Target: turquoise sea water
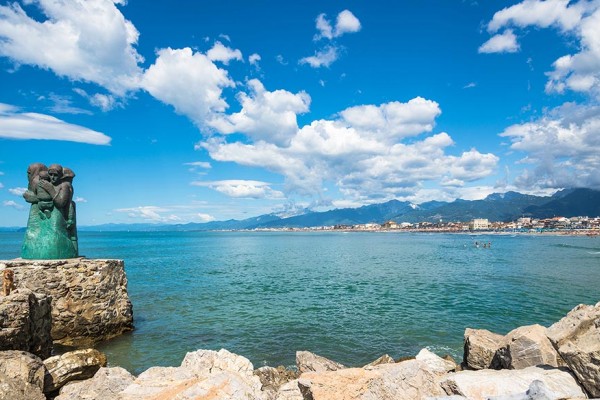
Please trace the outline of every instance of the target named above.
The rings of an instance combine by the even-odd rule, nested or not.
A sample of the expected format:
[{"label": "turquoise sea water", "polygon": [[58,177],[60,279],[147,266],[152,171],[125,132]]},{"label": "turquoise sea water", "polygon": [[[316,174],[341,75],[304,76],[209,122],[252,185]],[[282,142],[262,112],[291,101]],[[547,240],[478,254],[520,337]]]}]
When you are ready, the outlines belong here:
[{"label": "turquoise sea water", "polygon": [[[249,358],[256,367],[264,365],[294,365],[295,350],[308,350],[351,366],[363,365],[386,353],[394,357],[414,355],[424,346],[441,355],[448,353],[460,361],[462,357],[462,339],[465,327],[484,328],[503,334],[521,325],[537,323],[547,326],[558,320],[579,303],[594,304],[600,300],[600,238],[556,236],[535,236],[387,233],[295,232],[119,232],[101,233],[81,232],[80,252],[89,258],[117,258],[125,260],[129,292],[134,308],[135,331],[97,346],[108,355],[110,364],[123,366],[136,374],[153,365],[178,366],[187,351],[224,348]],[[23,234],[0,233],[0,259],[18,258]],[[474,241],[493,243],[491,248],[474,247]]]}]

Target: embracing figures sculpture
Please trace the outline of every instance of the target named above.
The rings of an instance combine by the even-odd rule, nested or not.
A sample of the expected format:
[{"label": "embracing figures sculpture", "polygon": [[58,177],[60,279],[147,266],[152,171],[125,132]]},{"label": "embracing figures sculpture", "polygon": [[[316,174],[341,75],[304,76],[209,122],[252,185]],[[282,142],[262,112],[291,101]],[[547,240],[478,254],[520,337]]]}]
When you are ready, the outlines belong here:
[{"label": "embracing figures sculpture", "polygon": [[41,163],[33,163],[28,168],[27,173],[29,182],[28,187],[23,196],[27,202],[31,204],[29,218],[21,255],[25,259],[61,259],[78,257],[78,251],[75,202],[73,200],[73,191],[72,182],[75,175],[72,170],[57,164],[53,164],[48,167]]}]

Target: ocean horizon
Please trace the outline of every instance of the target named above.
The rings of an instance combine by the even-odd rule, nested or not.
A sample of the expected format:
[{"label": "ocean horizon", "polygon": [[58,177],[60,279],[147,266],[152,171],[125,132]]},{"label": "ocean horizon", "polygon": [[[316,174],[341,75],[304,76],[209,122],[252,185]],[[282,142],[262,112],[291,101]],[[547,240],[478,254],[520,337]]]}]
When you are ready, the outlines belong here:
[{"label": "ocean horizon", "polygon": [[[202,349],[226,349],[249,358],[256,368],[265,365],[294,365],[296,350],[307,350],[350,366],[361,366],[386,353],[395,358],[414,355],[425,347],[440,355],[448,354],[461,362],[464,328],[486,329],[502,334],[520,326],[538,323],[547,327],[557,321],[577,304],[594,304],[600,300],[600,239],[592,237],[557,236],[378,232],[80,232],[80,254],[90,258],[115,258],[125,260],[129,294],[133,305],[135,331],[100,344],[96,347],[106,353],[111,366],[121,366],[136,374],[154,365],[178,366],[186,352]],[[0,232],[0,259],[19,258],[23,232]]]}]

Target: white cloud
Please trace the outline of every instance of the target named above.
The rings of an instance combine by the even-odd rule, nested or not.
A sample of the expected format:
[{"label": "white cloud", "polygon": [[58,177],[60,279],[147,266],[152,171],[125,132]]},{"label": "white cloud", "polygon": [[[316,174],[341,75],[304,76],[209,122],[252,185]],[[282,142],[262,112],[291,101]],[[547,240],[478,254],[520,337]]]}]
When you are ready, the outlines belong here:
[{"label": "white cloud", "polygon": [[334,46],[328,46],[321,50],[316,52],[314,56],[305,57],[299,60],[299,64],[309,64],[312,68],[328,67],[334,62],[338,59],[338,49]]},{"label": "white cloud", "polygon": [[298,128],[296,115],[309,111],[310,97],[304,91],[296,94],[283,90],[267,91],[259,80],[253,79],[247,82],[251,93],[240,93],[237,98],[242,106],[241,111],[230,115],[222,115],[210,120],[209,125],[222,134],[243,133],[255,140],[263,140],[283,145],[287,144]]},{"label": "white cloud", "polygon": [[261,60],[261,56],[259,54],[255,53],[254,53],[250,55],[248,59],[249,63],[252,65],[258,66],[258,62]]},{"label": "white cloud", "polygon": [[519,51],[519,46],[516,40],[516,36],[514,34],[512,30],[507,30],[501,34],[497,34],[491,38],[478,48],[479,53],[513,53]]},{"label": "white cloud", "polygon": [[219,181],[195,181],[190,184],[197,186],[207,187],[233,198],[242,198],[261,199],[265,198],[276,199],[280,199],[284,197],[282,192],[272,189],[267,182],[251,180],[223,180]]},{"label": "white cloud", "polygon": [[207,120],[211,119],[215,113],[224,112],[228,106],[222,95],[223,87],[234,87],[234,83],[229,77],[227,71],[219,68],[203,53],[193,52],[190,48],[178,49],[166,48],[158,51],[158,56],[154,64],[147,69],[142,80],[142,87],[156,98],[167,104],[174,106],[177,112],[187,116],[200,128],[207,126]]},{"label": "white cloud", "polygon": [[212,168],[210,163],[209,162],[205,162],[197,161],[196,162],[192,162],[184,163],[184,165],[185,165],[202,168],[207,169],[208,169]]},{"label": "white cloud", "polygon": [[24,210],[25,208],[23,205],[19,204],[12,200],[7,200],[9,201],[3,201],[3,206],[7,207],[11,207],[16,209],[19,210]]},{"label": "white cloud", "polygon": [[[554,27],[571,42],[574,37],[578,42],[578,52],[560,57],[553,64],[553,70],[547,73],[549,78],[546,87],[546,91],[561,93],[568,90],[590,94],[598,99],[600,95],[600,1],[585,1],[571,2],[567,0],[526,0],[513,6],[504,9],[496,13],[488,25],[488,31],[495,32],[502,28],[510,26],[520,28],[531,26],[542,28]],[[496,36],[483,45],[480,50],[490,42]],[[506,40],[505,48],[511,48]]]},{"label": "white cloud", "polygon": [[19,111],[18,108],[5,104],[0,104],[0,138],[28,140],[32,139],[57,140],[69,141],[100,145],[106,145],[110,143],[111,138],[102,133],[77,125],[71,124],[48,115],[35,113],[24,113]]},{"label": "white cloud", "polygon": [[15,188],[11,188],[7,190],[12,194],[17,196],[21,196],[26,192],[27,188],[21,187],[17,187]]},{"label": "white cloud", "polygon": [[53,113],[76,114],[92,114],[90,111],[75,107],[72,104],[71,98],[66,96],[62,96],[52,93],[47,98],[54,104],[49,108]]},{"label": "white cloud", "polygon": [[[392,102],[377,106],[369,105],[353,107],[340,112],[338,118],[331,120],[317,120],[298,129],[287,145],[265,139],[252,143],[238,141],[228,142],[216,136],[199,143],[197,147],[208,151],[210,156],[217,161],[228,161],[251,167],[261,167],[285,177],[285,191],[288,196],[295,194],[317,198],[322,197],[325,184],[334,184],[347,200],[365,202],[370,200],[405,196],[418,190],[427,181],[460,181],[461,185],[483,178],[494,172],[498,159],[494,154],[483,154],[473,149],[458,155],[449,155],[446,150],[454,144],[449,135],[444,132],[418,139],[414,137],[433,130],[436,117],[441,113],[437,103],[423,98],[416,98],[406,103]],[[411,137],[410,143],[402,143],[407,137]]]},{"label": "white cloud", "polygon": [[223,45],[221,42],[217,41],[209,51],[206,54],[208,58],[212,61],[218,61],[222,62],[227,66],[231,60],[235,60],[242,61],[243,59],[242,54],[240,50],[236,49],[235,50]]},{"label": "white cloud", "polygon": [[469,83],[463,87],[463,89],[467,89],[476,87],[478,85],[474,82],[471,82]]},{"label": "white cloud", "polygon": [[505,129],[501,136],[509,138],[511,142],[511,149],[524,153],[525,157],[521,161],[526,167],[521,175],[514,181],[518,188],[529,188],[554,189],[576,187],[587,187],[600,188],[600,139],[598,135],[600,128],[600,106],[580,106],[567,103],[562,106],[553,110],[546,115],[532,122],[513,125]]},{"label": "white cloud", "polygon": [[87,199],[86,199],[82,197],[78,196],[72,201],[75,201],[77,203],[86,203],[88,202]]},{"label": "white cloud", "polygon": [[344,10],[338,14],[334,36],[338,37],[346,33],[352,33],[360,31],[361,27],[360,21],[355,17],[353,13],[348,10]]},{"label": "white cloud", "polygon": [[[123,213],[127,213],[130,218],[139,218],[146,221],[157,222],[174,222],[182,220],[177,215],[168,213],[172,213],[172,210],[169,208],[153,206],[138,206],[140,207],[126,208],[116,209],[115,212]],[[169,215],[164,215],[166,213]]]},{"label": "white cloud", "polygon": [[197,213],[195,216],[197,220],[198,220],[201,222],[208,222],[215,221],[215,217],[205,213]]},{"label": "white cloud", "polygon": [[35,4],[46,18],[42,22],[30,17],[17,2],[0,6],[0,55],[8,57],[16,63],[32,65],[51,70],[56,74],[77,81],[92,82],[104,87],[114,94],[123,95],[128,91],[137,89],[137,80],[141,72],[138,64],[144,60],[135,49],[139,34],[131,22],[125,19],[112,0],[90,0],[86,1],[68,0],[31,0],[23,3],[27,5]]},{"label": "white cloud", "polygon": [[361,28],[361,22],[355,17],[353,13],[348,10],[344,10],[337,15],[336,23],[335,27],[332,26],[330,21],[326,19],[326,14],[320,14],[316,20],[316,27],[319,33],[315,36],[315,40],[325,38],[330,40],[341,36],[344,34],[358,32]]}]

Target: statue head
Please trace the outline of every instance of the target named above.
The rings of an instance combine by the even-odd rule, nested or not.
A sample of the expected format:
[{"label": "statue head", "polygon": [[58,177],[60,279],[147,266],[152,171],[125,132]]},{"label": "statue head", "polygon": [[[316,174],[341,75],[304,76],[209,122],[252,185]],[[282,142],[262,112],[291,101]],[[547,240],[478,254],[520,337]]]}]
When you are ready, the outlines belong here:
[{"label": "statue head", "polygon": [[71,183],[72,183],[74,176],[75,178],[75,174],[70,168],[66,167],[63,167],[62,172],[63,172],[62,179]]},{"label": "statue head", "polygon": [[54,184],[56,184],[59,182],[63,175],[63,168],[61,165],[57,164],[52,164],[48,169],[48,173],[50,177],[50,181]]}]

